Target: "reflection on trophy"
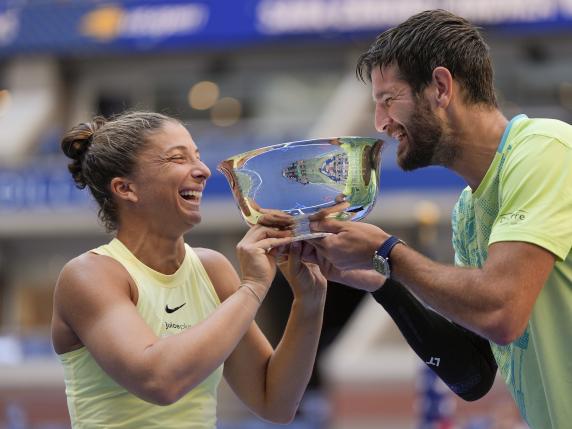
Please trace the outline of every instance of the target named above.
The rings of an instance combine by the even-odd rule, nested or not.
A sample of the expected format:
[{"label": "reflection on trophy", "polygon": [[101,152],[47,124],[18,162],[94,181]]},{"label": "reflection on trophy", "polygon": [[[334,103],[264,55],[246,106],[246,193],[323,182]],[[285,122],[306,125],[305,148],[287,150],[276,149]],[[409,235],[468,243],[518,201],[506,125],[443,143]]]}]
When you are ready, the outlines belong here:
[{"label": "reflection on trophy", "polygon": [[309,232],[309,221],[326,217],[342,220],[359,220],[364,218],[374,205],[376,199],[381,159],[380,153],[384,142],[378,139],[359,137],[339,137],[330,139],[319,139],[285,143],[261,148],[232,157],[220,163],[218,169],[226,176],[242,215],[249,225],[254,225],[262,214],[260,209],[278,209],[295,217],[297,224],[295,231],[298,239],[315,238],[326,234]]}]

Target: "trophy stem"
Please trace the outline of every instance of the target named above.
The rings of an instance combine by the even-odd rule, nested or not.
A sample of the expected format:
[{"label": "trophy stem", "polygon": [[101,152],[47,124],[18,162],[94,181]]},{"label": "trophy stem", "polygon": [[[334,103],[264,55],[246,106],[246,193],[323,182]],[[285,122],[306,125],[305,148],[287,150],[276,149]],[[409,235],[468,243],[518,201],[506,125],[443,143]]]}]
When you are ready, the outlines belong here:
[{"label": "trophy stem", "polygon": [[310,239],[320,238],[333,234],[326,232],[312,232],[310,228],[310,221],[308,215],[304,215],[296,218],[296,225],[294,229],[295,236],[293,241],[309,240]]}]

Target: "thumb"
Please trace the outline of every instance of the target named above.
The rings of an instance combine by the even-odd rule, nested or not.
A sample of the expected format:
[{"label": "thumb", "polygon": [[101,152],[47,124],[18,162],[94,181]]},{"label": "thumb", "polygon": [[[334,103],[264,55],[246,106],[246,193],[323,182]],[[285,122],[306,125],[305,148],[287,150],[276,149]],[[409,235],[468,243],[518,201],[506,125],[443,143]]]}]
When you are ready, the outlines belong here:
[{"label": "thumb", "polygon": [[316,250],[309,242],[302,242],[301,260],[305,262],[308,262],[317,263]]},{"label": "thumb", "polygon": [[312,232],[324,232],[337,233],[342,231],[346,222],[341,221],[331,220],[323,219],[325,220],[314,221],[310,222],[310,228]]}]

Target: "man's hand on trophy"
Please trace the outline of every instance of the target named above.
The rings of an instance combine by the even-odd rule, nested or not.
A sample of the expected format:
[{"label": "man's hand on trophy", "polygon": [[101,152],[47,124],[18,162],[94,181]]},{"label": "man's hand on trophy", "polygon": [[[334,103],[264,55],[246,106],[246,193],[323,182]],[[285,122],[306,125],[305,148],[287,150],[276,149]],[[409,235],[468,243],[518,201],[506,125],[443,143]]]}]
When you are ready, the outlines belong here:
[{"label": "man's hand on trophy", "polygon": [[375,291],[385,283],[386,278],[373,269],[359,269],[341,270],[335,267],[317,248],[315,245],[324,239],[315,239],[304,242],[305,246],[302,255],[302,259],[317,265],[324,276],[330,281],[342,284],[353,288],[371,292]]},{"label": "man's hand on trophy", "polygon": [[372,269],[372,260],[374,253],[378,248],[389,236],[386,232],[375,226],[370,224],[359,222],[347,222],[324,219],[319,221],[313,221],[310,225],[312,232],[329,232],[334,234],[318,240],[313,240],[312,244],[324,258],[331,262],[334,266],[340,270],[344,270],[363,269],[368,270]]}]

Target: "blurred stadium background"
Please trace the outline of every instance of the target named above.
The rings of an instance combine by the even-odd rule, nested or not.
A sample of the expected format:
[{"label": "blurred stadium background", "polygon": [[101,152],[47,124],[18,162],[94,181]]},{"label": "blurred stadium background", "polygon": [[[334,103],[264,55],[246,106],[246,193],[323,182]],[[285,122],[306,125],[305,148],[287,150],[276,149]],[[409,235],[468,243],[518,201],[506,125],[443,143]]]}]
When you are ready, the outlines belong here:
[{"label": "blurred stadium background", "polygon": [[[58,144],[64,130],[96,114],[110,115],[128,109],[157,110],[177,117],[187,124],[212,172],[204,200],[203,223],[186,237],[190,245],[217,248],[234,261],[234,246],[246,230],[223,176],[215,171],[218,160],[257,147],[291,140],[342,135],[375,136],[370,88],[354,79],[355,60],[377,33],[419,11],[439,7],[454,11],[481,25],[491,47],[502,108],[508,117],[520,112],[572,121],[572,0],[400,0],[104,0],[0,0],[0,428],[69,428],[61,370],[49,342],[52,291],[58,272],[67,260],[110,239],[103,231],[87,193],[74,189]],[[429,376],[380,307],[359,292],[335,284],[329,287],[325,324],[316,371],[293,428],[373,428],[450,428],[477,429],[524,428],[501,381],[486,398],[474,403],[459,403]],[[407,174],[396,169],[393,144],[384,150],[379,199],[368,221],[379,224],[440,261],[452,261],[448,216],[463,182],[451,173],[437,167]],[[272,341],[277,342],[286,318],[292,295],[279,277],[260,312],[259,322]],[[220,387],[220,428],[233,429],[274,427],[256,419],[243,408],[226,386]]]}]

